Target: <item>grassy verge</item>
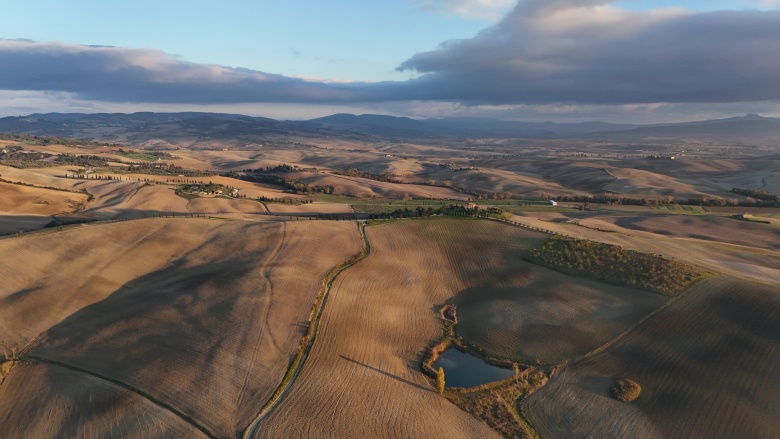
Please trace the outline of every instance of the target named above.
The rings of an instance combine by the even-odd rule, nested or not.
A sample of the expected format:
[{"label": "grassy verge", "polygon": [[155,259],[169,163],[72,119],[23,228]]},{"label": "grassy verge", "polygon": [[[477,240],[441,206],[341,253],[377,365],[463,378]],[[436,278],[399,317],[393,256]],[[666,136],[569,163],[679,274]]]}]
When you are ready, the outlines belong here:
[{"label": "grassy verge", "polygon": [[736,219],[742,221],[758,223],[765,224],[772,224],[772,222],[770,221],[764,220],[756,216],[740,215],[732,215],[731,218]]},{"label": "grassy verge", "polygon": [[480,390],[468,392],[447,392],[447,396],[455,405],[472,414],[506,437],[512,438],[537,439],[539,435],[526,420],[519,407],[522,400],[546,384],[548,377],[545,372],[530,368],[511,378],[498,383],[502,384],[489,390]]}]

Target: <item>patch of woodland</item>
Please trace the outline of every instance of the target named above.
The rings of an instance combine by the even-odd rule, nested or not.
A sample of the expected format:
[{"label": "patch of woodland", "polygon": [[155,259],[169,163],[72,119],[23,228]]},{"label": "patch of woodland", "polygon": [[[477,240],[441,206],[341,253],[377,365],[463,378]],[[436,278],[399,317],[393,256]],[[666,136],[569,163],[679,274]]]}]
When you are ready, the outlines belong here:
[{"label": "patch of woodland", "polygon": [[102,146],[121,146],[120,144],[114,143],[98,142],[52,136],[41,136],[26,134],[22,134],[0,133],[0,140],[7,140],[23,142],[27,144],[43,146],[50,145],[59,145],[86,148],[92,148]]},{"label": "patch of woodland", "polygon": [[164,151],[141,151],[129,149],[119,148],[116,153],[122,156],[137,160],[153,161],[162,160],[173,160],[180,158]]},{"label": "patch of woodland", "polygon": [[612,284],[647,290],[669,296],[677,296],[707,273],[691,265],[668,259],[658,254],[646,254],[618,246],[584,240],[554,236],[530,251],[526,259],[532,262],[571,275],[589,277]]}]

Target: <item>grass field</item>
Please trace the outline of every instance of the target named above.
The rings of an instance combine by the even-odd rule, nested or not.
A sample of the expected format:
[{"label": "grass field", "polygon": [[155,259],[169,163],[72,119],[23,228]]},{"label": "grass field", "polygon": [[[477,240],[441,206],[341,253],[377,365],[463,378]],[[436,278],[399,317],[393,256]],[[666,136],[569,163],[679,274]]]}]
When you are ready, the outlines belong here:
[{"label": "grass field", "polygon": [[266,205],[268,210],[273,214],[288,215],[294,215],[298,214],[305,215],[322,214],[345,213],[351,213],[353,212],[349,205],[345,204],[325,203],[313,203],[296,205],[275,203],[267,203]]},{"label": "grass field", "polygon": [[[0,269],[4,280],[0,293],[0,340],[9,345],[24,345],[36,339],[28,354],[46,364],[45,373],[60,373],[49,368],[61,363],[89,376],[123,384],[191,419],[217,437],[233,436],[245,427],[279,383],[305,329],[306,320],[323,276],[330,268],[358,251],[360,244],[354,223],[309,221],[256,223],[194,219],[152,219],[83,227],[47,235],[0,241],[2,254],[16,254],[14,260],[2,259]],[[58,427],[63,431],[111,431],[112,425],[94,417],[68,415],[52,427],[47,417],[29,417],[30,412],[51,412],[59,401],[87,404],[104,393],[102,389],[78,389],[50,382],[39,390],[64,395],[47,399],[44,393],[15,391],[24,384],[26,369],[13,369],[1,387],[10,397],[0,397],[0,420],[7,420],[6,431],[26,432]],[[144,405],[115,408],[125,416],[114,421],[129,426],[141,415]],[[59,267],[44,276],[39,276],[43,267]],[[148,421],[162,414],[159,403]]]},{"label": "grass field", "polygon": [[666,213],[698,214],[705,214],[707,213],[702,206],[680,205],[675,204],[671,205],[661,205],[651,207],[655,210]]},{"label": "grass field", "polygon": [[[703,280],[678,301],[646,321],[635,330],[602,352],[567,366],[524,404],[525,413],[543,437],[722,438],[747,437],[775,438],[780,433],[780,399],[780,332],[776,318],[780,313],[780,289],[721,277]],[[630,403],[620,402],[611,396],[610,389],[616,378],[631,378],[644,388],[638,399]]]},{"label": "grass field", "polygon": [[609,285],[594,281],[565,275],[527,263],[515,269],[515,280],[504,287],[479,287],[462,291],[450,301],[458,306],[458,333],[489,355],[511,359],[528,364],[550,364],[576,357],[602,344],[632,325],[642,317],[661,306],[667,298],[649,292]]}]

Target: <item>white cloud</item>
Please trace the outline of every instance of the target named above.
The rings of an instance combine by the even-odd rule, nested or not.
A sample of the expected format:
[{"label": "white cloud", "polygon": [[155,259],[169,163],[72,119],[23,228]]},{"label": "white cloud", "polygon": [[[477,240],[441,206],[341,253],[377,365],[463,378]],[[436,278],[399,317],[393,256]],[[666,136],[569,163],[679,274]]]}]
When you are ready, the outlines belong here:
[{"label": "white cloud", "polygon": [[426,11],[434,13],[453,15],[459,15],[468,18],[487,20],[496,20],[500,18],[515,4],[516,0],[409,0],[416,6]]}]

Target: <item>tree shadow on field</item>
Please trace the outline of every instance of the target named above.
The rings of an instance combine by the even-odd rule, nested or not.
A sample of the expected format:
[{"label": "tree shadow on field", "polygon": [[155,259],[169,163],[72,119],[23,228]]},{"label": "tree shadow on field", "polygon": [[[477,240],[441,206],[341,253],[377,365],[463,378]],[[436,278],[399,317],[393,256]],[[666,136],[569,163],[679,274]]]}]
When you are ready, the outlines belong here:
[{"label": "tree shadow on field", "polygon": [[609,390],[615,381],[615,378],[611,378],[607,376],[599,375],[587,375],[585,376],[580,376],[575,379],[575,385],[579,388],[585,391],[601,397],[610,397],[610,390]]},{"label": "tree shadow on field", "polygon": [[380,369],[350,358],[343,355],[339,355],[341,358],[369,369],[386,376],[409,385],[425,391],[433,392],[433,390],[429,388],[425,387],[413,382],[402,378]]}]

